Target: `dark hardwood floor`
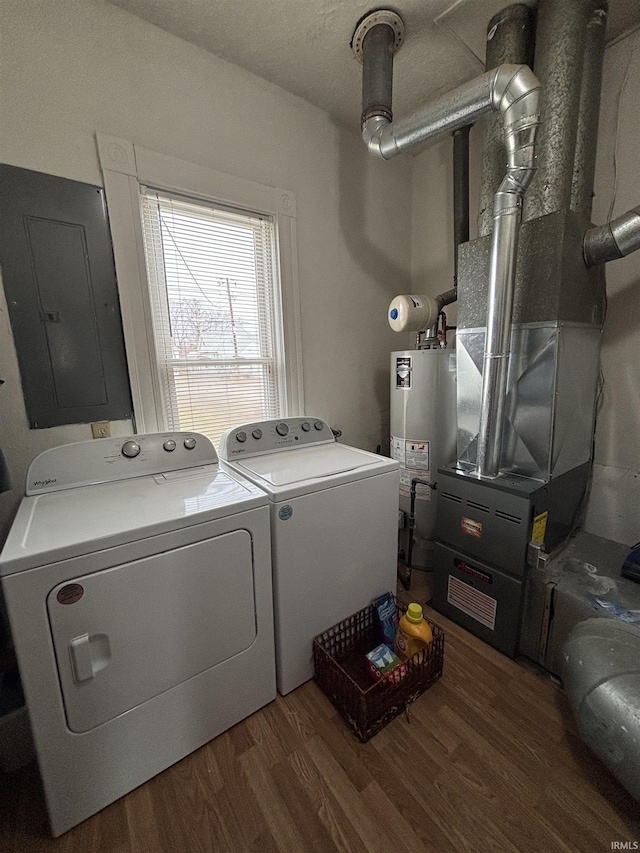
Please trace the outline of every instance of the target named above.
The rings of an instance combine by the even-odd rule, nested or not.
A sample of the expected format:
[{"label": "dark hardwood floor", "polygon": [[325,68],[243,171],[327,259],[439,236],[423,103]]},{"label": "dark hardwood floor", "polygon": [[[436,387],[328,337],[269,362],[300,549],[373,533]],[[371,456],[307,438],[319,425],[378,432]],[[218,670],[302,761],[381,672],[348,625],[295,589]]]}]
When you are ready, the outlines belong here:
[{"label": "dark hardwood floor", "polygon": [[579,740],[564,692],[549,677],[522,663],[510,660],[432,611],[428,614],[446,630],[444,676],[412,706],[410,714],[397,718],[367,744],[359,744],[313,681],[275,702],[55,841],[49,835],[37,773],[33,766],[0,778],[0,852],[63,851],[70,853],[240,853],[245,851],[307,853],[374,851],[397,853],[464,851],[593,853],[612,850],[612,842],[640,842],[640,807]]}]

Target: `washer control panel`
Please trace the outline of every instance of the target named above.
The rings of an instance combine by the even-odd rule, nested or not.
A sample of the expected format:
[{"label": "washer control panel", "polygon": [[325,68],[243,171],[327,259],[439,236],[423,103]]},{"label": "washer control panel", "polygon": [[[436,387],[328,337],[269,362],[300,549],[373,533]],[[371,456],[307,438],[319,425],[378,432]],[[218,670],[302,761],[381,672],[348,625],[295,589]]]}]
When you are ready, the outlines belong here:
[{"label": "washer control panel", "polygon": [[241,425],[226,432],[221,439],[220,450],[220,458],[227,460],[313,445],[336,442],[331,429],[325,421],[310,417],[294,417]]},{"label": "washer control panel", "polygon": [[218,463],[218,459],[214,446],[206,436],[196,433],[177,433],[146,434],[79,442],[49,449],[35,458],[28,471],[26,495],[37,494],[85,485],[164,473],[177,470],[194,468]]}]

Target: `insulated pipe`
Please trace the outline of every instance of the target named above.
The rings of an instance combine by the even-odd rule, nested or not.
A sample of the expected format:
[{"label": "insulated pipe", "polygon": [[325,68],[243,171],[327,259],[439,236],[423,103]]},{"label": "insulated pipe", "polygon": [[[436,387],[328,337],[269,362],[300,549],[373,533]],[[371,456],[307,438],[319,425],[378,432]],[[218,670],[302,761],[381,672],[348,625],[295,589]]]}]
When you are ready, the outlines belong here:
[{"label": "insulated pipe", "polygon": [[540,168],[527,195],[525,217],[527,221],[557,211],[570,209],[579,111],[581,96],[581,76],[583,72],[587,32],[594,8],[594,0],[541,0],[538,8],[534,69],[543,89],[542,122],[539,146]]},{"label": "insulated pipe", "polygon": [[571,210],[579,213],[590,220],[592,207],[600,100],[608,7],[606,0],[597,0],[587,30],[577,129],[571,195]]},{"label": "insulated pipe", "polygon": [[[534,13],[531,8],[523,4],[513,4],[497,13],[489,22],[487,29],[485,70],[489,71],[503,64],[522,64],[531,65],[533,56],[533,31]],[[478,226],[478,235],[483,236],[492,232],[493,226],[493,199],[503,177],[506,161],[502,123],[498,114],[492,113],[483,118],[484,129],[482,153],[482,164]]]},{"label": "insulated pipe", "polygon": [[583,247],[585,264],[590,267],[623,257],[632,253],[640,248],[640,205],[604,225],[592,228],[585,233]]}]

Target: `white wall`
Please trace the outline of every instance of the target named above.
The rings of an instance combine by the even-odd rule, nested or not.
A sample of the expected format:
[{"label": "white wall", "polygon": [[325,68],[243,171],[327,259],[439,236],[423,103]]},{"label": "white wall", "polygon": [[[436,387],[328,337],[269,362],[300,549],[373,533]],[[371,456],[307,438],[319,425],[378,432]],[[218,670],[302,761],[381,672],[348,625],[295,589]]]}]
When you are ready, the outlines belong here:
[{"label": "white wall", "polygon": [[[593,483],[585,526],[588,531],[626,544],[632,544],[640,540],[640,252],[606,265],[608,307],[602,341],[603,401],[597,422]],[[613,198],[613,218],[640,204],[640,30],[606,49],[605,57],[597,159],[593,220],[597,225],[608,221]],[[617,163],[617,189],[614,169],[614,156]]]},{"label": "white wall", "polygon": [[[296,193],[303,363],[306,410],[343,429],[343,441],[368,449],[386,441],[388,433],[388,353],[398,344],[385,319],[389,299],[409,286],[411,161],[407,157],[392,163],[377,162],[367,155],[358,133],[358,115],[352,132],[336,127],[326,114],[278,88],[100,0],[3,0],[0,16],[0,162],[97,184],[102,184],[94,137],[96,131],[126,138],[156,151],[264,184],[286,188]],[[29,431],[5,302],[0,300],[0,376],[7,381],[0,391],[0,444],[8,457],[15,488],[0,497],[0,541],[18,500],[27,463],[42,448],[91,437],[88,425]],[[118,423],[113,432],[124,435],[129,424]]]},{"label": "white wall", "polygon": [[[628,544],[640,541],[640,257],[639,253],[606,265],[608,311],[603,333],[602,366],[605,381],[603,405],[597,423],[594,474],[585,527],[589,532]],[[607,221],[614,184],[614,150],[617,154],[618,181],[613,217],[617,216],[640,203],[640,30],[607,48],[605,56],[593,219],[596,225]],[[435,294],[449,288],[453,266],[452,231],[452,144],[447,138],[415,157],[413,162],[412,277],[413,292]],[[478,203],[481,134],[471,135],[471,225],[475,225]],[[626,76],[625,92],[619,97]]]}]

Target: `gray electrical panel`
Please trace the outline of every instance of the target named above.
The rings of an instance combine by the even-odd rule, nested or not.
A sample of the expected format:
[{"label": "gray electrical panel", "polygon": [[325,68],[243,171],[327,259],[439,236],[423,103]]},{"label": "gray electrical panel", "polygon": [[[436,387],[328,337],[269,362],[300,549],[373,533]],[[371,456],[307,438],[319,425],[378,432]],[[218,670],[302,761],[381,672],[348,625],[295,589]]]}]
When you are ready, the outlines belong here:
[{"label": "gray electrical panel", "polygon": [[104,194],[100,187],[2,164],[0,168],[0,265],[19,364],[30,427],[41,428],[74,423],[131,418],[132,408],[112,248]]}]

